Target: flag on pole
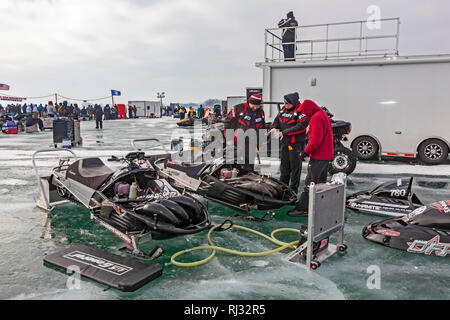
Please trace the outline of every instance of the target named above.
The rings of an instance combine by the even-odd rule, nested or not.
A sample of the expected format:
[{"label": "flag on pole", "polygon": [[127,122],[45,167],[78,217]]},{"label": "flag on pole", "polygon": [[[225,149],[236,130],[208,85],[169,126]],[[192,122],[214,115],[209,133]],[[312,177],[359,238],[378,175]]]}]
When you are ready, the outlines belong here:
[{"label": "flag on pole", "polygon": [[114,96],[120,96],[121,94],[121,92],[116,90],[111,90],[111,95]]},{"label": "flag on pole", "polygon": [[3,84],[0,83],[0,90],[9,90],[10,89],[9,85]]}]

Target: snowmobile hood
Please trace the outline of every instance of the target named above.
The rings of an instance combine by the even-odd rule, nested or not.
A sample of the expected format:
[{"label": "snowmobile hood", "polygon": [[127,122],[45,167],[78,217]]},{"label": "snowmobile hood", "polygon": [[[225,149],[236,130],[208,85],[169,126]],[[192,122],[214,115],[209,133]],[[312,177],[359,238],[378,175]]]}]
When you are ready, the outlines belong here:
[{"label": "snowmobile hood", "polygon": [[434,228],[443,230],[450,231],[450,200],[444,200],[437,202],[424,206],[418,208],[401,218],[404,222],[409,224],[423,227]]},{"label": "snowmobile hood", "polygon": [[444,200],[423,206],[400,218],[392,218],[374,222],[363,229],[362,235],[365,239],[393,248],[403,250],[414,253],[420,253],[428,255],[447,256],[450,252],[450,200]]},{"label": "snowmobile hood", "polygon": [[402,178],[385,182],[370,191],[368,190],[355,193],[347,197],[347,207],[367,213],[371,213],[381,215],[400,217],[414,210],[417,205],[423,205],[417,196],[411,190],[413,177],[410,178]]}]

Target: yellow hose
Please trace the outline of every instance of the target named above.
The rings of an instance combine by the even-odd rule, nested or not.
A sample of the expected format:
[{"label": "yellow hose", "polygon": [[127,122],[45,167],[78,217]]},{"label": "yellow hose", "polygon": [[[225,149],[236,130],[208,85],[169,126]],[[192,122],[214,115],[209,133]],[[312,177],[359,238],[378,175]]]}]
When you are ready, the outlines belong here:
[{"label": "yellow hose", "polygon": [[[185,268],[203,265],[213,259],[217,251],[221,251],[236,255],[242,256],[255,257],[264,256],[278,252],[279,252],[288,248],[293,248],[299,241],[290,242],[290,243],[283,242],[275,238],[275,234],[282,232],[291,232],[300,233],[299,229],[285,228],[277,229],[272,232],[270,237],[264,234],[252,229],[237,225],[224,224],[222,225],[217,225],[211,228],[208,233],[208,241],[209,245],[200,246],[178,252],[171,256],[171,263],[176,266]],[[249,232],[264,238],[269,241],[279,246],[279,248],[263,252],[245,252],[233,250],[226,248],[215,246],[211,239],[211,233],[219,227],[230,227]],[[197,250],[212,250],[212,253],[206,258],[202,260],[192,262],[184,263],[176,261],[176,258],[182,255]]]}]

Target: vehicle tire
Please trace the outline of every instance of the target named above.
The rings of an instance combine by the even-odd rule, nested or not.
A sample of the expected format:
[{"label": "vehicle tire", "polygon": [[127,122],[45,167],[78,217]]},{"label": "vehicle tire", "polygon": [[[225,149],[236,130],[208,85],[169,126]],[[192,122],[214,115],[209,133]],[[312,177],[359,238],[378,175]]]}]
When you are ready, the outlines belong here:
[{"label": "vehicle tire", "polygon": [[329,166],[328,171],[331,175],[341,172],[345,173],[346,175],[350,175],[354,170],[356,166],[357,161],[357,157],[355,153],[351,150],[342,146],[337,146],[334,150],[334,157]]},{"label": "vehicle tire", "polygon": [[356,139],[355,139],[352,145],[352,149],[355,153],[358,158],[359,159],[363,160],[367,160],[375,158],[377,155],[379,150],[379,146],[376,140],[371,137],[367,136],[363,136]]},{"label": "vehicle tire", "polygon": [[311,261],[311,266],[310,266],[312,270],[315,270],[320,267],[321,263],[320,265],[320,262],[316,261]]},{"label": "vehicle tire", "polygon": [[438,164],[442,163],[447,160],[449,152],[448,146],[442,141],[438,139],[430,139],[425,141],[419,146],[418,153],[420,160],[428,164]]},{"label": "vehicle tire", "polygon": [[56,187],[57,192],[60,197],[63,198],[67,198],[67,193],[65,189],[61,187]]}]

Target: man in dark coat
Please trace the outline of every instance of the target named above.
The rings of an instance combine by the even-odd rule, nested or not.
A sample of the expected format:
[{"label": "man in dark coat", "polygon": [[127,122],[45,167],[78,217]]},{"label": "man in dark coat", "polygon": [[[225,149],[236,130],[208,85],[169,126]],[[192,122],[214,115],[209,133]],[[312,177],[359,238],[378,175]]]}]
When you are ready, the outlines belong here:
[{"label": "man in dark coat", "polygon": [[278,24],[278,28],[284,28],[282,32],[282,38],[284,57],[284,61],[295,61],[295,48],[296,44],[294,43],[296,40],[296,27],[298,26],[298,22],[296,20],[292,11],[287,13],[287,19],[282,19]]},{"label": "man in dark coat", "polygon": [[94,114],[96,122],[96,129],[102,129],[102,123],[103,111],[100,105],[95,105],[94,110]]},{"label": "man in dark coat", "polygon": [[107,104],[104,109],[104,116],[105,120],[110,120],[111,116],[111,109],[109,105],[110,104]]}]

